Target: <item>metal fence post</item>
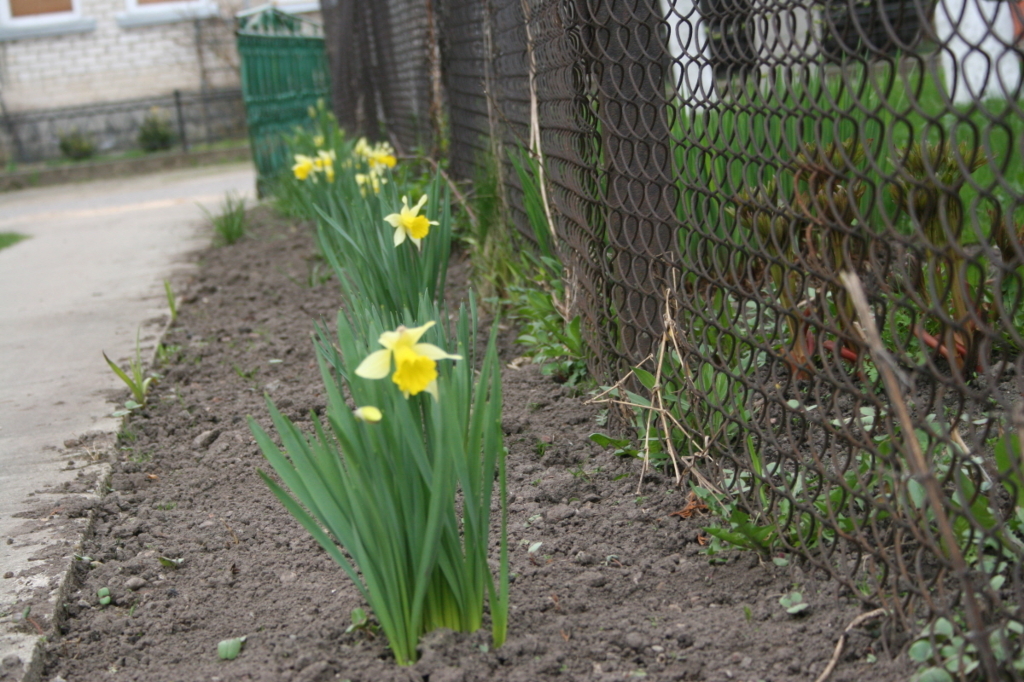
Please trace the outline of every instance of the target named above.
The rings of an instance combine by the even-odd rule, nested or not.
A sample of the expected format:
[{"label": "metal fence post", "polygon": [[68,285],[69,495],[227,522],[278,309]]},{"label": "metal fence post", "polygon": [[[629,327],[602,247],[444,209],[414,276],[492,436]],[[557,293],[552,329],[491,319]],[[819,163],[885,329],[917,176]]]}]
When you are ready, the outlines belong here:
[{"label": "metal fence post", "polygon": [[186,131],[181,94],[180,90],[174,90],[174,100],[175,106],[177,126],[183,152],[189,152],[189,146]]}]

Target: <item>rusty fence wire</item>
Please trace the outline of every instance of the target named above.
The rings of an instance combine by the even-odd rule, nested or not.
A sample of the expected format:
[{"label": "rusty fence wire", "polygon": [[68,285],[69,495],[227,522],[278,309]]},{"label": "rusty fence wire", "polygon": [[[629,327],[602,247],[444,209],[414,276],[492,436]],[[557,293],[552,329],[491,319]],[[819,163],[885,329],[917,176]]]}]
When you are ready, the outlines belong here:
[{"label": "rusty fence wire", "polygon": [[[450,169],[470,179],[488,153],[499,153],[508,211],[521,236],[531,240],[520,180],[509,164],[509,151],[524,147],[543,160],[546,195],[573,300],[599,381],[619,384],[621,401],[657,411],[648,435],[665,442],[666,467],[678,466],[729,518],[717,538],[774,556],[793,553],[830,576],[847,596],[888,612],[916,660],[958,679],[1024,679],[1024,462],[1024,116],[1020,97],[1024,15],[1018,2],[979,0],[436,0],[424,3],[390,1],[380,16],[345,0],[333,0],[363,19],[369,34],[333,48],[374,44],[339,67],[350,85],[338,117],[355,125],[397,123],[398,101],[442,114],[408,119],[432,136],[447,125]],[[397,20],[410,22],[414,6],[427,12],[416,35],[395,44]],[[429,87],[417,90],[381,76],[415,68]],[[360,81],[354,62],[376,72]]]}]

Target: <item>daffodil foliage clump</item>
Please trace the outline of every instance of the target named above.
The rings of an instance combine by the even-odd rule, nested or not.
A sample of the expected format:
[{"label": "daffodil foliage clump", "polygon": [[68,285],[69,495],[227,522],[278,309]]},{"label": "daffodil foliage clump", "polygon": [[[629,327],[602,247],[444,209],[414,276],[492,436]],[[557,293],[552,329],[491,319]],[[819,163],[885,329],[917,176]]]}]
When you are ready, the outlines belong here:
[{"label": "daffodil foliage clump", "polygon": [[[297,155],[293,171],[316,218],[320,248],[339,276],[345,305],[338,317],[336,333],[317,328],[316,347],[328,401],[323,419],[313,416],[313,434],[304,433],[267,401],[280,446],[250,418],[250,427],[278,479],[260,472],[272,491],[356,583],[380,624],[399,665],[413,664],[420,635],[440,627],[469,632],[483,627],[486,605],[495,646],[506,640],[509,578],[506,530],[505,457],[501,427],[501,376],[493,332],[482,359],[476,354],[477,318],[472,297],[451,329],[443,298],[451,241],[451,215],[447,189],[437,176],[419,197],[399,185],[390,169],[397,163],[389,148],[360,141],[348,148],[343,144],[326,153]],[[492,501],[497,483],[502,512],[497,572],[489,564]]]},{"label": "daffodil foliage clump", "polygon": [[385,185],[379,195],[360,196],[355,185],[339,178],[337,191],[328,196],[319,211],[318,240],[321,250],[336,272],[347,298],[360,297],[370,304],[396,314],[418,309],[420,296],[425,293],[431,301],[442,302],[450,254],[452,222],[448,187],[436,175],[424,194],[414,199],[391,184]]}]

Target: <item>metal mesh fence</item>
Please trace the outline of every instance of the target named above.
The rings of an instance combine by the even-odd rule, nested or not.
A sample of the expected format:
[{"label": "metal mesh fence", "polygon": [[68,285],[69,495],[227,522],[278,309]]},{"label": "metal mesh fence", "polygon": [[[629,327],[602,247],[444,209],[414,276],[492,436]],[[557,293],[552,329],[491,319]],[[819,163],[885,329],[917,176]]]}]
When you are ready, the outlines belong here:
[{"label": "metal mesh fence", "polygon": [[386,2],[368,3],[351,0],[328,0],[323,4],[324,29],[332,74],[335,112],[342,126],[355,135],[389,139],[400,153],[411,154],[419,150],[432,154],[440,140],[443,98],[438,50],[438,13],[432,0],[390,0]]},{"label": "metal mesh fence", "polygon": [[490,56],[489,13],[485,4],[479,0],[450,0],[441,6],[440,52],[444,55],[443,77],[448,108],[450,170],[459,178],[473,178],[477,163],[491,151],[489,140],[493,134],[491,116],[489,112],[487,90],[490,79]]},{"label": "metal mesh fence", "polygon": [[[921,636],[914,655],[962,679],[1024,678],[1024,469],[1020,445],[1024,429],[1024,114],[1020,105],[1023,17],[1016,3],[985,0],[484,0],[447,0],[441,61],[450,105],[452,168],[468,176],[495,130],[502,148],[531,146],[543,155],[552,216],[596,376],[611,383],[637,367],[631,387],[659,410],[649,433],[670,444],[680,466],[728,511],[728,525],[718,536],[770,555],[790,552],[831,577],[845,596],[888,611],[901,630]],[[528,237],[521,186],[505,155],[504,182],[513,223]]]}]

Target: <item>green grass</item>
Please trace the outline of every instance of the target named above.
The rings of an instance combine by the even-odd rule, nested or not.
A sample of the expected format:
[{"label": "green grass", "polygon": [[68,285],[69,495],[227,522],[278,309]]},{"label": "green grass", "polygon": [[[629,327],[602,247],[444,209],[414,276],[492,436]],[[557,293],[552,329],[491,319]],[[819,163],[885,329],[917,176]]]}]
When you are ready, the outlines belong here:
[{"label": "green grass", "polygon": [[[937,297],[922,286],[897,288],[894,304],[931,334],[941,335],[945,316],[965,323],[967,303],[950,297],[965,287],[988,308],[998,296],[1010,315],[996,323],[1009,345],[1022,347],[1024,319],[1014,321],[1024,271],[1004,276],[1001,289],[982,277],[992,250],[976,245],[999,246],[1006,255],[1024,220],[1024,163],[1018,142],[1024,138],[1024,121],[1017,102],[993,99],[957,108],[947,103],[942,81],[922,68],[923,60],[907,60],[898,68],[899,60],[866,68],[848,64],[841,72],[810,65],[802,76],[792,72],[763,78],[759,84],[734,82],[716,107],[702,112],[679,106],[672,130],[676,146],[674,158],[680,194],[678,218],[692,229],[682,230],[679,247],[686,262],[698,264],[714,283],[744,280],[779,302],[784,311],[813,299],[829,308],[818,312],[838,328],[850,317],[841,288],[828,275],[858,265],[868,245],[900,239],[941,250],[953,245],[950,264],[934,259],[916,266],[922,282],[933,281]],[[746,332],[772,345],[784,338],[791,361],[804,362],[803,321],[768,310]],[[704,294],[716,299],[714,319],[728,330],[744,303],[721,290]],[[715,346],[721,336],[710,319],[696,320],[690,332]],[[920,344],[911,332],[893,340],[901,353],[913,354]],[[809,262],[823,283],[812,291],[804,269]],[[914,216],[907,203],[932,202],[932,218],[920,207]],[[734,338],[724,334],[722,351],[733,357]],[[949,230],[943,228],[943,215],[948,213]],[[922,153],[934,161],[921,164]]]},{"label": "green grass", "polygon": [[[860,213],[869,228],[879,230],[892,223],[903,234],[911,231],[906,215],[901,216],[887,190],[912,144],[923,142],[935,145],[945,138],[985,152],[987,161],[971,178],[961,194],[967,220],[976,226],[962,234],[964,244],[983,240],[987,235],[976,233],[997,204],[1017,217],[1024,211],[1020,206],[1024,188],[1024,161],[1012,145],[1024,135],[1024,123],[1015,102],[992,100],[967,107],[950,107],[945,103],[941,83],[915,65],[902,75],[893,67],[869,72],[849,65],[844,73],[823,77],[811,72],[803,79],[758,86],[734,86],[734,93],[713,110],[694,113],[681,108],[673,132],[677,141],[676,164],[684,198],[680,217],[686,221],[714,226],[714,236],[742,243],[742,236],[731,231],[735,221],[722,219],[722,204],[752,187],[766,188],[774,182],[778,202],[789,202],[798,189],[793,167],[811,144],[818,150],[852,140],[865,151],[860,160],[844,159],[837,166],[839,176],[857,174],[871,189],[861,198]],[[692,186],[708,188],[697,192]]]},{"label": "green grass", "polygon": [[25,239],[30,238],[26,235],[13,232],[0,232],[0,250],[11,246]]},{"label": "green grass", "polygon": [[229,192],[226,195],[219,214],[215,215],[203,208],[204,212],[211,221],[215,231],[215,240],[218,245],[225,246],[234,244],[245,236],[248,227],[247,223],[246,200],[244,196]]}]

